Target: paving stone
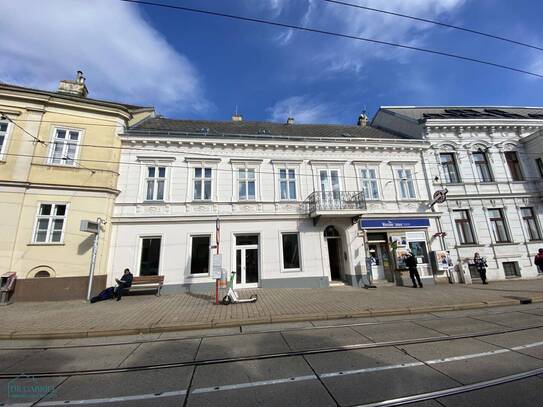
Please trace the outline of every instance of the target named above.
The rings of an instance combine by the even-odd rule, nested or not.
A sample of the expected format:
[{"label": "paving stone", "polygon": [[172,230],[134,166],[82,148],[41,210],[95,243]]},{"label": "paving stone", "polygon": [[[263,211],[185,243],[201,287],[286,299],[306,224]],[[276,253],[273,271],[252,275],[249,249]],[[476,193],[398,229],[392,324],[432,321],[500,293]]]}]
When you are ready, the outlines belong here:
[{"label": "paving stone", "polygon": [[185,340],[163,341],[152,343],[145,343],[138,346],[122,363],[122,367],[140,366],[169,363],[184,362],[194,360],[200,343],[200,339],[183,339]]},{"label": "paving stone", "polygon": [[327,328],[311,330],[289,331],[283,332],[283,336],[292,350],[313,349],[318,349],[363,343],[368,343],[372,341],[352,329],[348,327],[338,327],[336,328]]},{"label": "paving stone", "polygon": [[[479,337],[478,340],[498,346],[508,348],[543,342],[543,333],[543,329],[530,329],[521,331],[495,335]],[[541,359],[543,360],[543,343],[541,345],[518,350],[515,351],[517,352]]]},{"label": "paving stone", "polygon": [[481,321],[467,317],[465,318],[456,318],[432,320],[422,320],[417,322],[419,325],[450,335],[473,333],[477,333],[500,330],[504,328],[504,326],[493,323]]},{"label": "paving stone", "polygon": [[501,325],[507,327],[515,328],[519,327],[534,326],[536,325],[543,326],[543,316],[534,315],[522,312],[507,312],[509,313],[498,314],[478,315],[474,315],[473,318]]},{"label": "paving stone", "polygon": [[398,322],[393,324],[381,324],[377,325],[355,326],[351,328],[360,333],[374,342],[379,342],[400,340],[424,338],[435,337],[442,337],[447,335],[436,331],[416,324],[411,322]]},{"label": "paving stone", "polygon": [[259,333],[220,337],[207,337],[202,340],[196,359],[198,360],[245,356],[251,356],[272,353],[288,352],[289,348],[280,333],[273,332],[271,333]]},{"label": "paving stone", "polygon": [[48,400],[54,397],[56,387],[66,379],[66,377],[35,378],[31,376],[21,375],[22,376],[12,379],[0,379],[0,405],[4,405],[8,406],[19,403],[33,403],[45,397]]}]

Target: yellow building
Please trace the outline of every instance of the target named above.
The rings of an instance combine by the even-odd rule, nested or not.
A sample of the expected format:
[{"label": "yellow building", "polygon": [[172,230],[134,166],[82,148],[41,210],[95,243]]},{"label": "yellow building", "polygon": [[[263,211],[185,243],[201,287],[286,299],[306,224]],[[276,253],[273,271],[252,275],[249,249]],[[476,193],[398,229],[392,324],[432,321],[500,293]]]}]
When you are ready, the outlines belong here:
[{"label": "yellow building", "polygon": [[[79,71],[75,81],[61,81],[57,93],[4,84],[0,84],[0,274],[10,271],[18,273],[14,300],[85,299],[93,241],[93,234],[80,231],[80,220],[109,220],[118,191],[117,184],[120,150],[119,134],[128,126],[154,114],[154,109],[88,98],[84,77]],[[102,229],[97,257],[94,286],[96,291],[105,287],[107,259],[111,226],[107,222]]]}]

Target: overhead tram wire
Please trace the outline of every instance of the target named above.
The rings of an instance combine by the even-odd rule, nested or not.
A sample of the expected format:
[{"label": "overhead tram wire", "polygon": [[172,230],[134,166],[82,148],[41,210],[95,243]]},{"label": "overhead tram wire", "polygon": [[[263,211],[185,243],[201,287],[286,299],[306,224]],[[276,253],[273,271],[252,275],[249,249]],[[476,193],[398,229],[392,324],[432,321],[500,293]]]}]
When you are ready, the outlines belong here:
[{"label": "overhead tram wire", "polygon": [[325,2],[344,6],[390,15],[398,17],[427,23],[458,30],[490,38],[541,51],[543,51],[543,47],[538,46],[496,35],[468,28],[433,20],[385,10],[337,0],[322,0]]},{"label": "overhead tram wire", "polygon": [[[46,159],[51,157],[47,155],[23,154],[13,153],[4,153],[4,156],[41,158]],[[148,167],[149,163],[134,161],[116,161],[115,163],[120,165],[131,166]],[[79,159],[72,161],[91,163],[113,163],[111,160],[87,159]],[[182,165],[170,164],[163,165],[168,168],[173,168],[186,169],[190,170],[195,168],[187,163]],[[470,177],[462,176],[462,183],[484,183],[476,177]],[[398,177],[384,177],[378,176],[373,179],[389,182],[394,182],[401,179]],[[238,172],[237,169],[215,168],[216,173],[227,173],[234,174]],[[255,169],[255,175],[277,175],[277,172],[264,170]],[[295,177],[303,177],[316,178],[317,174],[297,172]],[[502,178],[495,177],[492,182],[511,182],[512,180],[506,177]],[[340,179],[360,179],[359,175],[341,175]],[[416,181],[427,182],[427,178],[414,176],[408,180]],[[541,180],[541,177],[524,177],[524,181],[536,181]],[[96,168],[93,171],[112,171],[108,169]],[[51,164],[53,166],[71,167],[65,165]],[[191,152],[183,151],[187,156],[191,156]],[[207,155],[208,159],[214,157],[213,155]],[[205,162],[206,157],[202,157],[201,161]],[[81,167],[90,171],[92,170],[86,167]],[[442,184],[447,186],[447,183]]]},{"label": "overhead tram wire", "polygon": [[313,28],[305,27],[258,18],[241,16],[237,15],[194,8],[141,0],[118,0],[124,2],[171,9],[220,17],[256,23],[314,33],[325,35],[384,45],[426,53],[489,66],[537,77],[543,78],[543,74],[540,74],[522,69],[489,61],[479,59],[451,53],[386,41],[335,32]]}]

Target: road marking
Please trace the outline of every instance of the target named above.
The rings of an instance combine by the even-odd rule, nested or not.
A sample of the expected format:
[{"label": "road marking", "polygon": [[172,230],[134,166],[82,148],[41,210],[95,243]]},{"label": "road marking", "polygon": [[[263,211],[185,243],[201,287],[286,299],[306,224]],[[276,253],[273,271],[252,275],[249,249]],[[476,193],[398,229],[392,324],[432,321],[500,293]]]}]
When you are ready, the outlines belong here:
[{"label": "road marking", "polygon": [[282,379],[276,379],[245,383],[229,385],[215,386],[216,387],[197,388],[190,392],[192,394],[197,394],[228,390],[234,390],[261,386],[279,384],[311,380],[315,380],[318,378],[313,374],[311,375],[293,377]]},{"label": "road marking", "polygon": [[[348,375],[368,373],[373,372],[422,366],[492,356],[532,347],[543,346],[543,341],[533,343],[509,348],[445,358],[435,359],[419,362],[414,362],[391,365],[380,366],[319,374],[318,377],[313,374],[309,375],[275,379],[228,385],[224,385],[200,388],[196,388],[189,393],[192,394],[201,394],[250,388],[264,386],[297,382],[337,377]],[[37,403],[40,406],[83,405],[112,403],[179,396],[186,395],[188,390],[177,390],[165,392],[95,399],[54,401],[45,401]],[[11,406],[18,406],[14,404]]]},{"label": "road marking", "polygon": [[47,401],[38,403],[39,406],[49,406],[72,405],[98,404],[122,402],[140,400],[162,398],[168,397],[181,396],[186,394],[186,390],[178,390],[172,391],[158,393],[141,394],[139,395],[125,396],[105,398],[78,400],[56,401]]},{"label": "road marking", "polygon": [[380,366],[376,367],[359,369],[344,371],[335,372],[319,374],[319,378],[327,378],[348,375],[366,373],[386,370],[397,369],[412,367],[421,366],[425,364],[422,362],[413,362],[411,363],[406,363],[394,365]]}]

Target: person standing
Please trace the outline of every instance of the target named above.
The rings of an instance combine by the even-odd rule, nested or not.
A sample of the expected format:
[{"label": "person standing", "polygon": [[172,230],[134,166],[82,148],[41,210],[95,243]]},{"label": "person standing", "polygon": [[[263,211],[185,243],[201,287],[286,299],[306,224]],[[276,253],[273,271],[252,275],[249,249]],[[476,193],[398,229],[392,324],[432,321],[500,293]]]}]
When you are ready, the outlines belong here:
[{"label": "person standing", "polygon": [[543,248],[538,249],[538,253],[535,257],[534,262],[537,268],[538,273],[543,273]]},{"label": "person standing", "polygon": [[480,276],[483,284],[489,284],[487,283],[486,274],[486,269],[488,266],[486,260],[479,255],[479,253],[475,253],[473,261]]},{"label": "person standing", "polygon": [[131,286],[133,280],[133,276],[129,269],[127,268],[126,268],[123,275],[119,281],[119,279],[115,279],[118,285],[115,287],[114,292],[117,301],[120,301],[122,296],[123,289]]},{"label": "person standing", "polygon": [[405,262],[406,265],[409,271],[410,277],[412,281],[413,285],[413,288],[417,288],[417,281],[419,287],[422,288],[423,286],[418,270],[417,265],[417,259],[413,254],[412,252],[408,252]]}]

